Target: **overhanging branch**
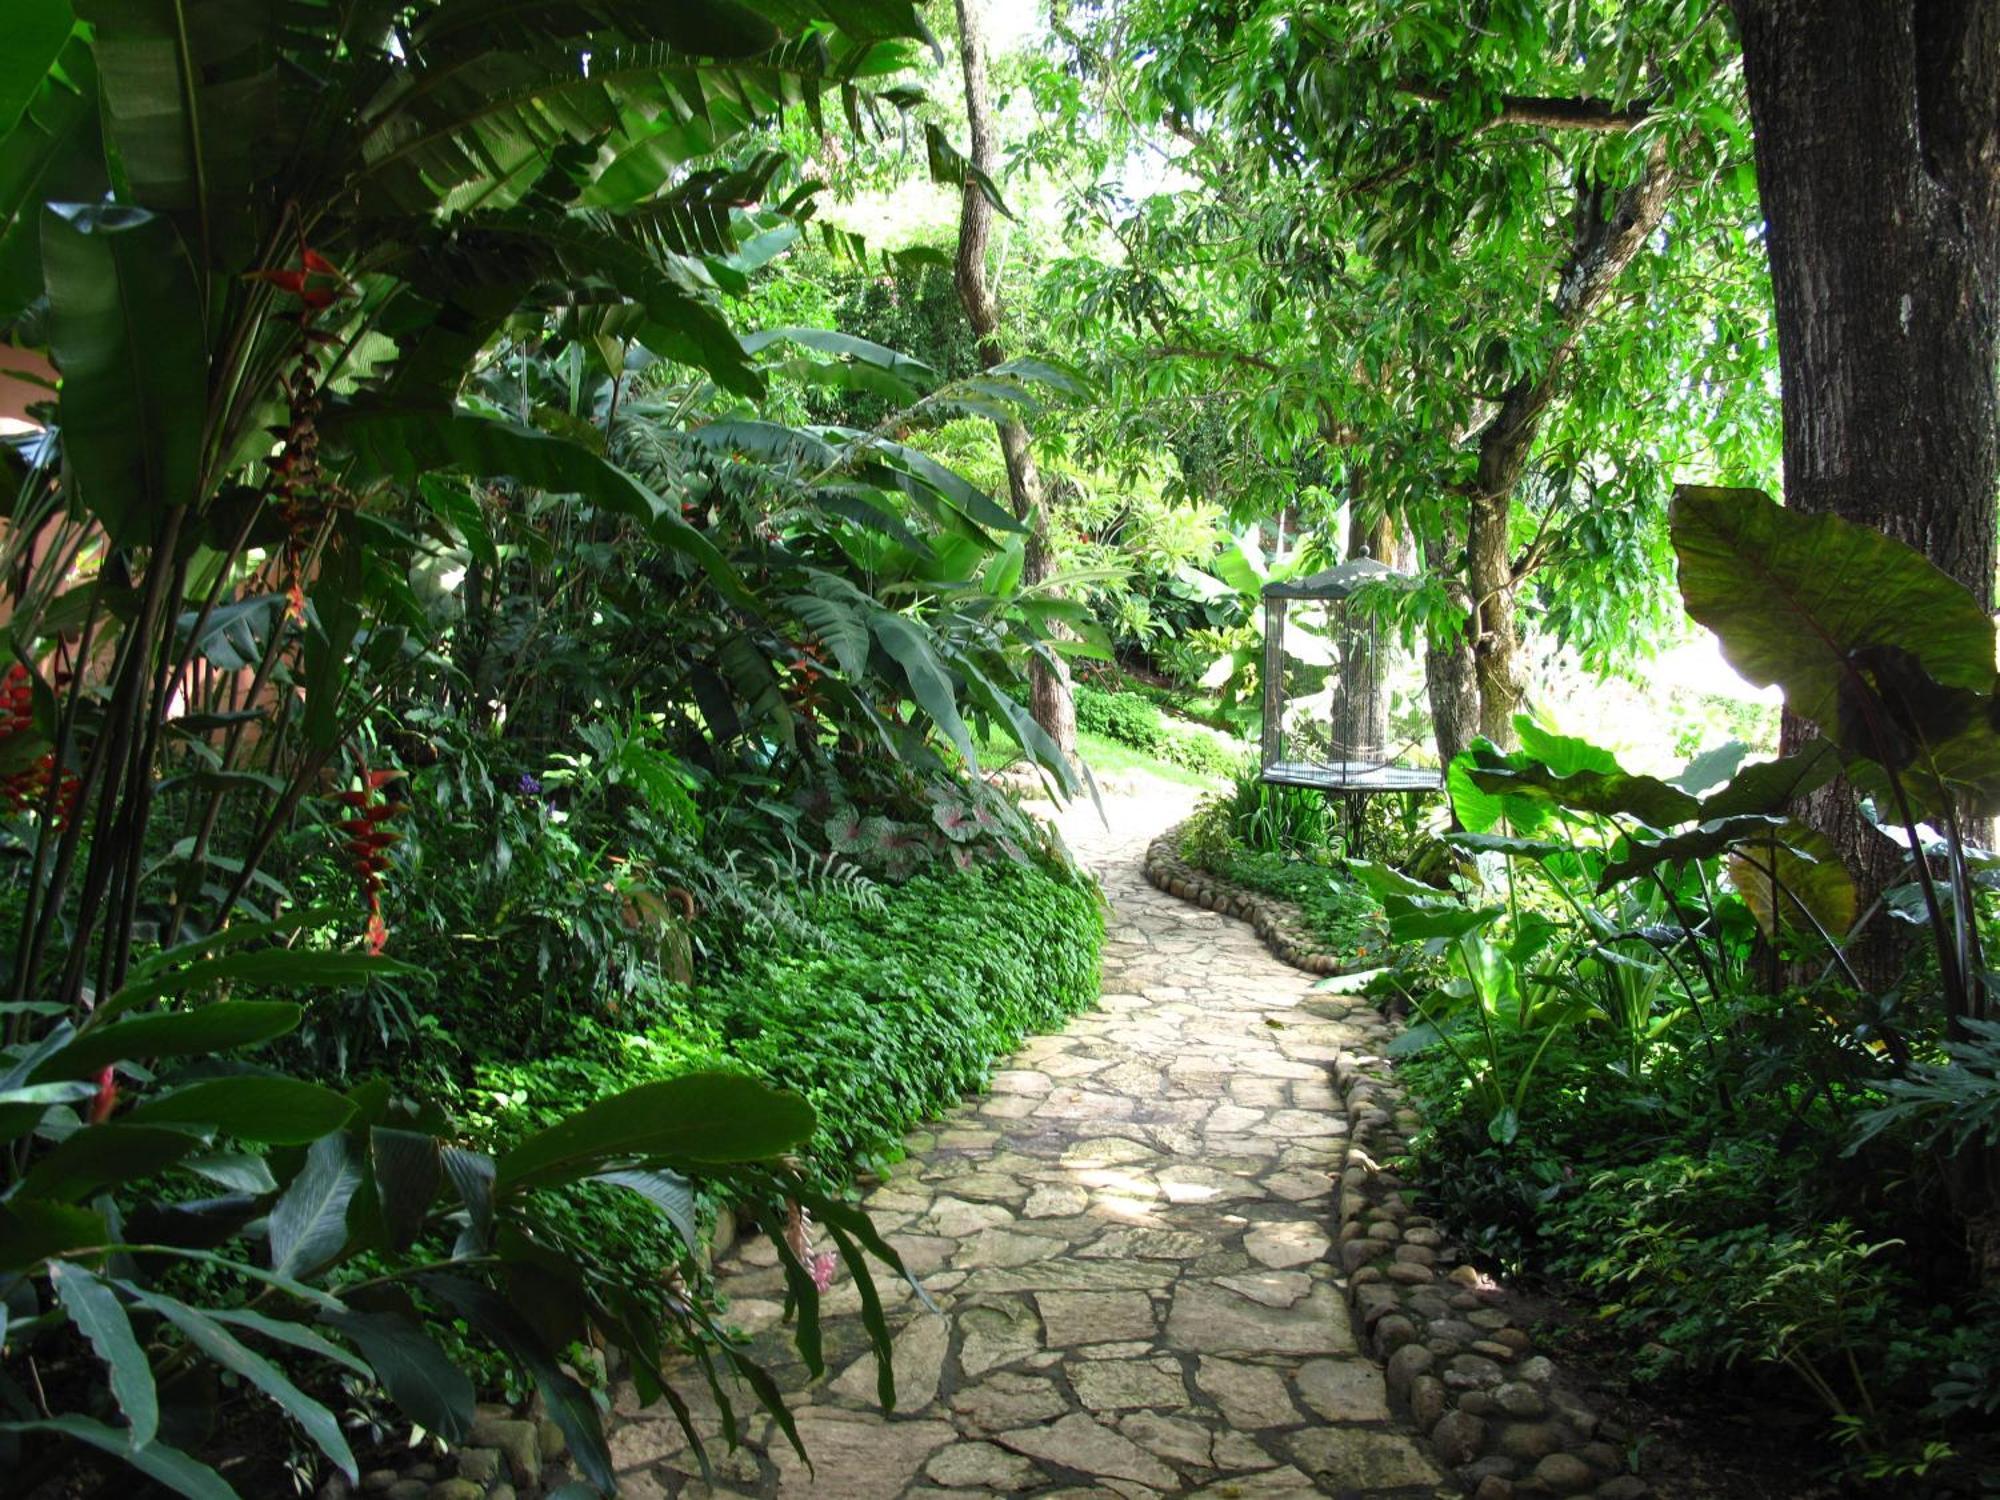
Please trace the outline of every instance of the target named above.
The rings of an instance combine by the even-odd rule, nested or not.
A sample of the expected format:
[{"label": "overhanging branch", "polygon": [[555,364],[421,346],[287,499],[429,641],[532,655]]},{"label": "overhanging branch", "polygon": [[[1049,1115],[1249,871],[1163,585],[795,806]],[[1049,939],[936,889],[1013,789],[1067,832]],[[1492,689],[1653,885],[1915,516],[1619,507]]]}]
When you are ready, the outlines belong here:
[{"label": "overhanging branch", "polygon": [[[1612,133],[1630,131],[1648,119],[1650,110],[1643,102],[1620,106],[1611,100],[1589,96],[1572,97],[1525,95],[1502,95],[1497,112],[1483,123],[1482,129],[1510,123],[1548,128]],[[1451,102],[1455,92],[1426,83],[1408,82],[1397,85],[1400,91],[1431,103]]]}]

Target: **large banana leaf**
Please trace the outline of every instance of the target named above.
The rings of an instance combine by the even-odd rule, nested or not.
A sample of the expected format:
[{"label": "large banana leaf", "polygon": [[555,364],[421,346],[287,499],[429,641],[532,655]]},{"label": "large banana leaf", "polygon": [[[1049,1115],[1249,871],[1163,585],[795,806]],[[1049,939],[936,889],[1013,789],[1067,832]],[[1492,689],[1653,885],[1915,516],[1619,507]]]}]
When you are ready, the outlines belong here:
[{"label": "large banana leaf", "polygon": [[65,456],[78,481],[82,504],[119,546],[143,545],[155,538],[170,512],[197,498],[206,410],[206,362],[193,268],[170,222],[147,211],[108,205],[50,205],[43,217],[43,260],[55,363],[63,375],[60,414]]}]

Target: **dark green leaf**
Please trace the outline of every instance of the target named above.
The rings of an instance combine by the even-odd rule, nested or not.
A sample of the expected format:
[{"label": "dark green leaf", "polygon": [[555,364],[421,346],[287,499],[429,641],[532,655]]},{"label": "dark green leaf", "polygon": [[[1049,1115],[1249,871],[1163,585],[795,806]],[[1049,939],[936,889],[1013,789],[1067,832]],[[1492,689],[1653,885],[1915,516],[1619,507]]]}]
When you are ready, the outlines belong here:
[{"label": "dark green leaf", "polygon": [[114,205],[49,205],[43,218],[42,257],[51,314],[52,354],[63,376],[59,415],[66,461],[75,472],[83,506],[117,545],[142,546],[153,540],[172,512],[196,500],[206,395],[205,355],[194,271],[170,222],[142,210]]},{"label": "dark green leaf", "polygon": [[41,1420],[0,1423],[0,1433],[51,1432],[88,1444],[127,1463],[153,1481],[190,1500],[241,1500],[236,1491],[211,1469],[173,1448],[155,1441],[142,1449],[133,1444],[127,1432],[81,1416],[63,1415]]},{"label": "dark green leaf", "polygon": [[20,1197],[69,1202],[80,1201],[102,1190],[151,1177],[199,1148],[200,1141],[185,1131],[111,1122],[79,1130],[34,1163],[16,1191]]},{"label": "dark green leaf", "polygon": [[211,1359],[255,1386],[283,1409],[352,1482],[358,1481],[357,1463],[333,1413],[321,1403],[304,1393],[276,1366],[246,1346],[214,1318],[175,1299],[127,1284],[125,1289],[141,1303],[170,1322]]},{"label": "dark green leaf", "polygon": [[87,1269],[60,1261],[50,1268],[52,1286],[67,1315],[87,1339],[107,1369],[112,1394],[127,1423],[127,1435],[133,1448],[142,1448],[152,1441],[158,1430],[158,1398],[151,1366],[133,1331],[128,1315],[113,1288]]},{"label": "dark green leaf", "polygon": [[345,1311],[327,1315],[324,1321],[351,1339],[370,1363],[385,1390],[407,1416],[444,1441],[457,1444],[469,1436],[474,1410],[474,1390],[468,1377],[454,1366],[430,1337],[402,1316],[388,1312]]},{"label": "dark green leaf", "polygon": [[141,1104],[128,1118],[131,1123],[203,1126],[248,1141],[266,1144],[305,1145],[345,1125],[354,1112],[354,1105],[345,1096],[315,1084],[283,1077],[242,1076],[220,1078],[192,1084]]},{"label": "dark green leaf", "polygon": [[695,1201],[691,1184],[679,1174],[663,1170],[634,1170],[604,1172],[591,1179],[624,1187],[653,1203],[672,1224],[686,1246],[691,1250],[700,1248],[700,1239],[695,1217]]},{"label": "dark green leaf", "polygon": [[1859,756],[1877,753],[1841,722],[1840,697],[1854,672],[1853,654],[1869,647],[1906,651],[1941,685],[1987,695],[1995,684],[1995,625],[1971,594],[1915,550],[1875,529],[1828,515],[1785,510],[1759,491],[1680,488],[1672,504],[1671,527],[1684,598],[1691,616],[1717,633],[1729,662],[1750,682],[1782,687],[1788,708]]},{"label": "dark green leaf", "polygon": [[777,1157],[810,1135],[815,1125],[813,1110],[801,1097],[740,1076],[721,1073],[697,1073],[638,1087],[599,1101],[519,1144],[497,1162],[497,1187],[504,1192],[546,1186],[590,1175],[624,1161],[652,1159],[701,1163],[757,1161]]},{"label": "dark green leaf", "polygon": [[290,1278],[309,1276],[335,1259],[348,1242],[347,1210],[363,1178],[357,1146],[344,1132],[321,1137],[309,1150],[306,1164],[274,1207],[270,1217],[270,1250],[274,1272]]},{"label": "dark green leaf", "polygon": [[84,1077],[112,1064],[128,1060],[210,1053],[257,1045],[294,1030],[304,1015],[299,1006],[286,1002],[220,1001],[195,1010],[144,1016],[103,1025],[91,1025],[36,1069],[36,1081]]},{"label": "dark green leaf", "polygon": [[529,1374],[551,1415],[564,1432],[572,1452],[587,1478],[607,1494],[616,1494],[618,1487],[598,1414],[587,1391],[559,1368],[553,1355],[518,1312],[492,1290],[457,1276],[432,1275],[421,1278],[424,1288],[457,1311]]}]

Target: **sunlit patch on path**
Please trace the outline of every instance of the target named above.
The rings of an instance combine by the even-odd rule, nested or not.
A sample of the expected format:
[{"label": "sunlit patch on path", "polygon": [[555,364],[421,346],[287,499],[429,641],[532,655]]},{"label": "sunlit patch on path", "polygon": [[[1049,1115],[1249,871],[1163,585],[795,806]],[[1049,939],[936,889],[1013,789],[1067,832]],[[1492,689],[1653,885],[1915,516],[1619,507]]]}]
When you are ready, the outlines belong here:
[{"label": "sunlit patch on path", "polygon": [[[711,1490],[664,1407],[636,1414],[627,1388],[612,1449],[628,1495],[816,1495],[848,1500],[950,1494],[1428,1497],[1439,1478],[1386,1409],[1380,1370],[1356,1348],[1328,1254],[1335,1171],[1345,1123],[1326,1071],[1348,1031],[1306,1008],[1308,979],[1270,957],[1250,929],[1154,892],[1138,873],[1146,840],[1186,811],[1176,791],[1155,797],[1107,800],[1111,831],[1075,812],[1064,819],[1074,849],[1103,879],[1112,907],[1101,1004],[1057,1035],[1032,1039],[995,1077],[992,1092],[912,1139],[910,1159],[865,1198],[866,1209],[921,1279],[941,1313],[926,1311],[907,1288],[882,1284],[893,1328],[898,1411],[882,1415],[853,1285],[838,1282],[825,1300],[829,1378],[810,1386],[781,1326],[782,1280],[767,1243],[752,1241],[720,1267],[734,1313],[787,1390],[817,1472],[810,1475],[766,1417],[750,1419],[751,1443],[718,1461]],[[706,1430],[716,1431],[713,1409],[696,1404]]]}]

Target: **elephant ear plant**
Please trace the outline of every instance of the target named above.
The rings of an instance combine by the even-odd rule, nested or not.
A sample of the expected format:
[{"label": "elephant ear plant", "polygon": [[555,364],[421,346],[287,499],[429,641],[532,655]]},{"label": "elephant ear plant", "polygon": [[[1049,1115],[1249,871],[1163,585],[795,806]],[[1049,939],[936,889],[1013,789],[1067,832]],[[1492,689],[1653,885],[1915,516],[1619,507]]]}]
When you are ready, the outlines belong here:
[{"label": "elephant ear plant", "polygon": [[454,1318],[516,1366],[537,1390],[590,1486],[616,1492],[599,1402],[560,1361],[579,1342],[622,1350],[641,1402],[668,1400],[700,1453],[703,1439],[662,1367],[671,1353],[692,1349],[733,1444],[738,1429],[716,1362],[745,1385],[796,1445],[798,1435],[770,1377],[741,1352],[695,1293],[634,1285],[629,1268],[608,1263],[543,1205],[578,1183],[608,1184],[654,1206],[692,1252],[699,1247],[693,1179],[743,1201],[774,1235],[798,1317],[797,1346],[809,1369],[822,1370],[816,1303],[824,1272],[786,1231],[785,1212],[817,1219],[856,1278],[887,1404],[893,1404],[887,1331],[864,1257],[902,1268],[860,1212],[808,1190],[783,1159],[813,1133],[814,1111],[799,1097],[732,1074],[693,1074],[604,1098],[494,1156],[462,1145],[448,1121],[369,1082],[343,1093],[240,1060],[299,1025],[304,1009],[294,1001],[206,998],[225,988],[359,983],[396,976],[408,967],[374,955],[257,948],[277,924],[247,924],[136,967],[132,981],[77,1024],[35,1006],[32,1038],[7,1049],[0,1077],[0,1126],[9,1183],[0,1201],[0,1316],[9,1356],[0,1390],[0,1457],[27,1488],[75,1463],[71,1443],[101,1450],[177,1494],[211,1500],[237,1493],[210,1462],[189,1452],[214,1434],[220,1372],[275,1405],[332,1466],[356,1482],[358,1462],[325,1394],[341,1375],[378,1387],[413,1426],[449,1442],[469,1432],[475,1388],[425,1326]]},{"label": "elephant ear plant", "polygon": [[[1993,1071],[1996,1004],[1978,918],[1978,893],[1993,887],[1994,856],[1972,845],[1967,826],[2000,813],[2000,682],[1996,682],[1995,622],[1972,595],[1913,549],[1869,528],[1832,517],[1794,514],[1754,490],[1682,489],[1674,502],[1671,525],[1689,614],[1715,631],[1734,667],[1753,683],[1781,687],[1788,710],[1811,722],[1835,751],[1869,818],[1907,850],[1907,882],[1883,892],[1882,907],[1925,928],[1935,957],[1945,1046],[1932,1061],[1913,1060],[1907,1048],[1894,1049],[1898,1103],[1948,1115]],[[1986,1128],[1940,1132],[1951,1144],[1945,1173],[1981,1273],[1990,1286],[2000,1279],[2000,1135],[1988,1112]]]}]

